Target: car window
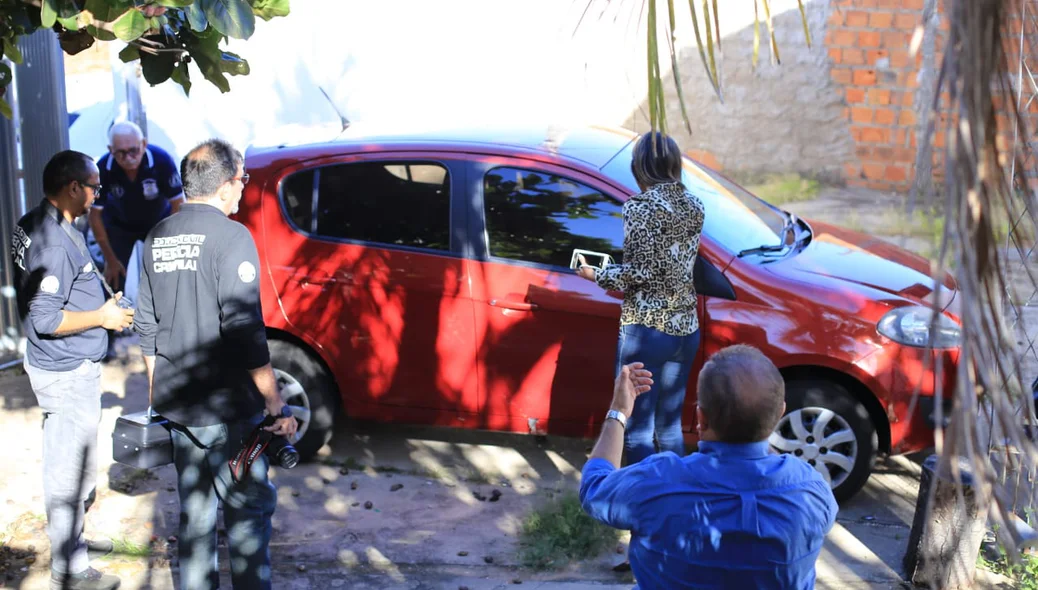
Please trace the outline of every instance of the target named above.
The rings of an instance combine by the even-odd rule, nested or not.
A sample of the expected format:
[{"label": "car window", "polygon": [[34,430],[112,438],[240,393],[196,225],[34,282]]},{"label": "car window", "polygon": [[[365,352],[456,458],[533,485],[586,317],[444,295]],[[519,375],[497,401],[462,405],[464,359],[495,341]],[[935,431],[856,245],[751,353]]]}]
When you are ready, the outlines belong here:
[{"label": "car window", "polygon": [[484,176],[484,195],[486,226],[491,256],[557,266],[568,267],[573,249],[578,248],[612,255],[618,263],[622,260],[623,229],[621,204],[599,191],[561,176],[535,170],[500,167],[491,170]]},{"label": "car window", "polygon": [[[437,163],[395,161],[391,163],[379,162],[363,162],[326,166],[294,175],[283,183],[282,197],[287,214],[300,229],[324,237],[391,245],[448,251],[450,247],[450,181],[447,168]],[[316,177],[316,209],[312,202]],[[315,220],[307,209],[317,211]]]},{"label": "car window", "polygon": [[[713,171],[698,165],[691,159],[685,158],[683,162],[682,181],[691,192],[700,198],[704,205],[705,213],[703,234],[733,254],[763,245],[781,243],[780,235],[786,219],[780,210],[759,199]],[[633,147],[633,142],[618,154],[603,168],[603,172],[626,186],[634,194],[640,192],[630,169]]]}]

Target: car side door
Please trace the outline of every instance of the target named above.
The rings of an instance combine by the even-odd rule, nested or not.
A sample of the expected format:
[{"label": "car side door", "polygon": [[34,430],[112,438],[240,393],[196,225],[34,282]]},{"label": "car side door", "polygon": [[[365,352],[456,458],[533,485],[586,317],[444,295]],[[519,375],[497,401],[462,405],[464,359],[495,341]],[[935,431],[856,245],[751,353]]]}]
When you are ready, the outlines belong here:
[{"label": "car side door", "polygon": [[268,245],[269,264],[282,308],[293,328],[323,350],[344,396],[348,412],[352,417],[423,422],[453,422],[467,397],[474,406],[478,389],[472,370],[475,354],[471,299],[458,239],[451,230],[465,225],[464,208],[455,206],[465,172],[464,164],[445,153],[373,153],[351,154],[298,166],[283,177],[279,188],[283,216],[296,231],[284,244]]}]

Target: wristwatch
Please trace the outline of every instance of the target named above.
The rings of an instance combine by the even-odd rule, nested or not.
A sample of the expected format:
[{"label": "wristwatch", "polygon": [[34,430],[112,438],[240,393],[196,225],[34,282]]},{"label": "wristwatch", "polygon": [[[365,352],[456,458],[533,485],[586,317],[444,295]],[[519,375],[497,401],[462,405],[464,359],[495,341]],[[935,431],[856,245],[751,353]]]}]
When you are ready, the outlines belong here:
[{"label": "wristwatch", "polygon": [[612,419],[618,421],[626,431],[627,417],[620,411],[611,409],[607,412],[606,416],[606,420]]}]

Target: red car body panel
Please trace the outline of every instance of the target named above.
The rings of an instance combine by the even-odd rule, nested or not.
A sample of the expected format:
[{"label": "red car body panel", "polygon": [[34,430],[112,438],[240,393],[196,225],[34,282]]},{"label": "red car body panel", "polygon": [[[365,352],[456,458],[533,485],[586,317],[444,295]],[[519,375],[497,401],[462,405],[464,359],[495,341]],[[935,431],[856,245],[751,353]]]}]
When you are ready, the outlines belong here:
[{"label": "red car body panel", "polygon": [[[448,167],[453,203],[482,202],[482,178],[471,173],[478,166],[530,167],[572,179],[623,201],[632,191],[600,170],[602,162],[526,145],[506,145],[477,141],[415,141],[364,141],[250,152],[245,164],[254,181],[246,187],[238,219],[250,228],[256,240],[264,278],[261,289],[265,319],[272,332],[302,342],[326,365],[340,390],[346,413],[354,418],[521,432],[592,436],[601,422],[611,394],[621,294],[607,292],[567,271],[514,263],[457,251],[439,253],[309,237],[291,224],[280,203],[279,184],[292,173],[322,165],[371,160],[436,161]],[[736,257],[704,235],[699,256],[722,272],[736,294],[736,300],[700,296],[702,343],[691,379],[683,423],[693,439],[696,378],[705,359],[726,346],[740,342],[757,346],[785,372],[816,371],[843,380],[872,412],[881,439],[893,452],[909,452],[933,445],[933,433],[915,399],[953,392],[955,350],[931,352],[894,343],[877,332],[877,321],[892,308],[912,303],[927,304],[937,295],[946,306],[954,296],[955,283],[945,280],[945,295],[933,293],[928,261],[877,239],[826,224],[809,221],[814,237],[800,253],[765,265]],[[615,153],[632,136],[609,132],[602,152]],[[591,129],[582,148],[593,150],[604,132]],[[938,387],[932,365],[938,357],[946,370]],[[452,244],[481,238],[455,232]]]}]

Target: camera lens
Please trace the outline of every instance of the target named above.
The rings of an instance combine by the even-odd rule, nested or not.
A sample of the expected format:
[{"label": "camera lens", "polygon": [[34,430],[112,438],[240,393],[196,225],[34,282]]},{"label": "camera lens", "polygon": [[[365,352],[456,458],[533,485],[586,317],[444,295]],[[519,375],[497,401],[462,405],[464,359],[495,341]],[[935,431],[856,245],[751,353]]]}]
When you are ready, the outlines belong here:
[{"label": "camera lens", "polygon": [[277,455],[277,461],[282,468],[291,469],[295,467],[299,462],[299,455],[295,448],[291,444],[286,444],[284,448],[279,451]]}]

